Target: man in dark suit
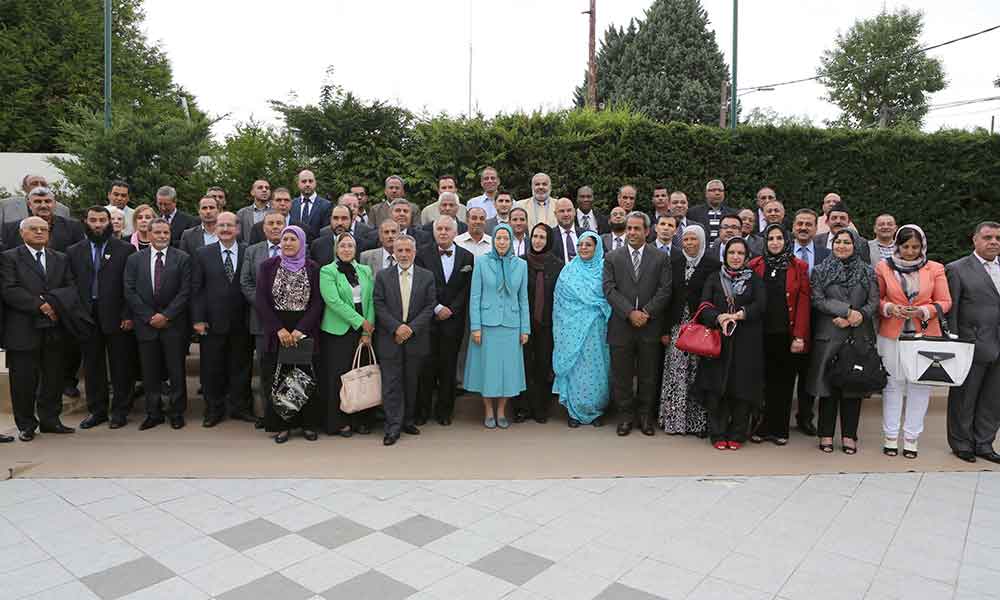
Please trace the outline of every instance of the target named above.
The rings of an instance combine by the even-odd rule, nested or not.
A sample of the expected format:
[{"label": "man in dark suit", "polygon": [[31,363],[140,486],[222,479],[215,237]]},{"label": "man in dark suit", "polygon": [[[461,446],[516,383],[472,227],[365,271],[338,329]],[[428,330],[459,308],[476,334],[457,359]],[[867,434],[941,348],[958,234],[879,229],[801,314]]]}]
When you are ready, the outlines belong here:
[{"label": "man in dark suit", "polygon": [[63,253],[47,248],[49,225],[43,218],[32,216],[21,221],[20,230],[25,244],[4,252],[0,257],[0,288],[5,306],[4,343],[7,353],[14,418],[22,441],[32,441],[37,427],[44,433],[73,433],[73,429],[63,425],[59,419],[62,408],[61,393],[64,371],[64,345],[70,336],[63,325],[65,315],[57,314],[52,293],[59,289],[72,288],[75,284],[67,259]]},{"label": "man in dark suit", "polygon": [[652,227],[648,235],[647,242],[652,243],[657,239],[657,234],[656,227],[660,216],[671,214],[670,203],[670,195],[667,186],[662,183],[654,185],[652,200],[653,211],[649,214]]},{"label": "man in dark suit", "polygon": [[156,204],[162,218],[169,224],[171,233],[171,246],[179,247],[183,233],[189,229],[198,225],[199,221],[193,216],[177,209],[177,193],[174,187],[168,186],[162,186],[156,191]]},{"label": "man in dark suit", "polygon": [[[721,263],[725,263],[723,256],[725,245],[731,238],[740,236],[742,229],[742,221],[737,214],[727,214],[720,219],[719,234],[718,238],[713,242],[709,243],[709,247],[706,253]],[[757,255],[753,248],[749,248],[751,256]]]},{"label": "man in dark suit", "polygon": [[[130,407],[130,398],[134,381],[134,361],[136,350],[131,313],[124,296],[124,273],[127,260],[136,250],[132,245],[111,235],[110,213],[106,207],[95,206],[88,209],[86,217],[87,238],[69,247],[67,255],[82,305],[87,306],[95,324],[93,335],[82,344],[86,395],[89,414],[80,424],[80,429],[88,429],[108,421],[110,408],[110,428],[116,429],[125,425]],[[109,407],[108,386],[108,372],[110,368],[113,395]]]},{"label": "man in dark suit", "polygon": [[151,247],[136,253],[127,259],[125,275],[125,295],[133,316],[142,366],[142,374],[147,416],[138,429],[146,430],[165,422],[161,402],[161,393],[164,365],[170,385],[168,413],[172,429],[180,429],[185,425],[184,414],[187,404],[187,393],[185,375],[185,354],[190,339],[189,308],[191,293],[191,262],[189,256],[181,250],[170,246],[171,234],[170,224],[164,218],[153,219],[150,225]]},{"label": "man in dark suit", "polygon": [[737,210],[725,205],[725,186],[721,180],[715,179],[707,182],[705,194],[705,203],[691,208],[687,212],[686,218],[704,224],[708,233],[707,243],[711,243],[718,237],[722,217],[731,214],[736,214]]},{"label": "man in dark suit", "polygon": [[215,228],[218,242],[199,248],[193,259],[193,275],[191,311],[194,331],[201,336],[201,378],[205,401],[204,427],[214,427],[226,416],[248,422],[255,422],[255,417],[250,412],[250,395],[252,348],[248,324],[248,306],[241,289],[239,274],[247,258],[246,247],[236,241],[238,222],[235,213],[223,212],[218,217]]},{"label": "man in dark suit", "polygon": [[627,246],[626,223],[627,212],[623,208],[616,206],[610,211],[609,220],[609,232],[601,236],[604,248],[605,254],[617,249]]},{"label": "man in dark suit", "polygon": [[264,216],[270,208],[271,189],[268,180],[259,179],[254,182],[251,188],[250,195],[251,203],[239,209],[236,213],[240,231],[237,239],[242,242],[246,242],[254,225],[263,220]]},{"label": "man in dark suit", "polygon": [[[348,231],[352,223],[352,217],[348,206],[338,205],[332,209],[330,216],[330,225],[322,230],[321,235],[310,243],[309,256],[322,267],[333,262],[337,256],[335,246],[337,236]],[[360,242],[356,241],[356,245],[360,246]],[[359,256],[361,250],[358,248]]]},{"label": "man in dark suit", "polygon": [[[296,224],[291,215],[292,202],[290,193],[287,188],[277,188],[272,192],[271,207],[271,211],[281,214],[284,218],[285,226],[289,225]],[[248,245],[253,245],[265,240],[267,237],[264,232],[264,221],[262,220],[253,226],[250,232],[249,237]]]},{"label": "man in dark suit", "polygon": [[755,212],[749,209],[741,209],[738,213],[741,223],[740,235],[747,244],[751,256],[759,256],[763,254],[764,242],[762,236],[754,233],[755,219]]},{"label": "man in dark suit", "polygon": [[298,186],[300,193],[294,200],[292,205],[291,214],[296,223],[300,225],[307,234],[307,240],[311,241],[319,236],[319,230],[326,226],[329,222],[332,203],[327,199],[320,196],[315,192],[317,183],[314,174],[308,170],[302,170],[298,176]]},{"label": "man in dark suit", "polygon": [[[608,324],[607,340],[611,348],[612,394],[619,415],[618,436],[627,436],[631,431],[637,414],[642,434],[654,436],[653,406],[659,390],[659,383],[655,380],[660,366],[656,364],[661,354],[661,334],[671,291],[671,264],[668,256],[645,242],[649,227],[649,217],[644,213],[632,211],[627,218],[626,230],[629,245],[606,255],[603,270],[603,291],[613,311]],[[638,376],[637,398],[633,401],[632,380]]]},{"label": "man in dark suit", "polygon": [[200,224],[187,230],[182,234],[179,248],[193,258],[198,250],[203,247],[218,241],[218,237],[216,233],[216,225],[218,216],[221,210],[217,198],[210,196],[205,196],[199,200],[199,214]]},{"label": "man in dark suit", "polygon": [[[458,234],[465,233],[468,229],[468,225],[458,218],[459,208],[458,195],[454,192],[440,192],[437,202],[436,210],[439,214],[437,216],[443,215],[452,217],[457,224],[457,228]],[[421,230],[426,233],[434,240],[435,234],[435,228],[436,216],[433,220],[421,226]]]},{"label": "man in dark suit", "polygon": [[431,346],[427,364],[420,377],[417,404],[416,425],[422,425],[432,416],[432,394],[436,393],[437,399],[433,414],[439,424],[445,426],[452,424],[454,408],[458,355],[464,338],[469,292],[475,259],[472,253],[453,243],[457,234],[456,219],[443,214],[434,221],[435,245],[422,248],[417,253],[415,264],[433,273],[435,282],[436,304],[433,310],[434,316],[430,330]]},{"label": "man in dark suit", "polygon": [[1000,295],[1000,223],[989,221],[978,224],[973,238],[975,253],[948,264],[946,268],[949,289],[953,303],[949,315],[949,324],[952,332],[965,339],[975,340],[973,363],[963,385],[950,388],[948,399],[947,428],[949,446],[958,457],[967,462],[975,462],[977,456],[992,463],[1000,463],[1000,455],[994,451],[993,444],[1000,425]]},{"label": "man in dark suit", "polygon": [[[342,194],[337,201],[337,205],[345,206],[350,209],[351,218],[351,222],[349,230],[354,237],[356,242],[358,254],[368,249],[364,244],[364,241],[376,226],[365,223],[361,217],[360,199],[354,192]],[[330,231],[330,227],[326,227],[320,231],[320,236],[327,235]],[[333,218],[332,213],[331,216],[331,225]]]},{"label": "man in dark suit", "polygon": [[416,242],[411,236],[401,235],[394,242],[395,268],[384,269],[376,275],[373,298],[376,315],[376,346],[380,364],[385,427],[384,445],[390,446],[397,442],[401,431],[411,435],[419,435],[420,431],[414,423],[419,375],[424,361],[430,352],[431,322],[437,302],[433,273],[413,264],[416,251]]},{"label": "man in dark suit", "polygon": [[[491,236],[497,225],[510,222],[511,212],[514,207],[514,198],[510,191],[504,190],[497,190],[495,196],[495,200],[492,200],[492,205],[496,212],[495,216],[488,218],[485,223],[484,230],[486,235]],[[479,197],[484,199],[483,202],[489,199],[487,195]]]},{"label": "man in dark suit", "polygon": [[[816,245],[832,250],[832,240],[834,235],[840,231],[851,226],[851,218],[847,207],[845,203],[841,201],[835,204],[828,212],[827,217],[827,221],[830,231],[820,234],[815,237],[815,241]],[[858,249],[858,254],[862,261],[870,264],[871,257],[868,248],[867,240],[859,236],[861,245]]]},{"label": "man in dark suit", "polygon": [[570,198],[559,198],[555,204],[555,208],[557,223],[556,227],[552,229],[553,241],[551,252],[567,265],[576,255],[576,246],[579,238],[585,231],[575,225],[576,219],[576,210]]},{"label": "man in dark suit", "polygon": [[[395,221],[399,227],[399,231],[398,235],[408,235],[414,238],[418,248],[433,244],[433,239],[431,235],[418,227],[409,225],[412,222],[411,203],[404,199],[400,198],[393,201],[390,208],[390,218]],[[379,243],[379,238],[377,230],[368,234],[367,245],[368,248],[378,247]]]},{"label": "man in dark suit", "polygon": [[594,194],[591,186],[583,186],[577,189],[576,200],[576,225],[579,230],[590,230],[602,235],[610,232],[608,216],[598,211],[593,208]]},{"label": "man in dark suit", "polygon": [[787,231],[791,231],[793,224],[792,219],[786,215],[784,204],[778,199],[774,190],[769,187],[764,187],[757,191],[756,199],[758,208],[755,214],[755,218],[752,233],[760,235],[767,226],[773,223],[781,224]]}]

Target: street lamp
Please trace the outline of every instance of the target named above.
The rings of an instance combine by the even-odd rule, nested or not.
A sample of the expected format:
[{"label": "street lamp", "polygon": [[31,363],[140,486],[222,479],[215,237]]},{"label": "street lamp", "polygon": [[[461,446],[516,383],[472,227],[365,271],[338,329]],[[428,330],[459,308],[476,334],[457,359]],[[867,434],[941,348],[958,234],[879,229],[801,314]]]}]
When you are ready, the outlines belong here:
[{"label": "street lamp", "polygon": [[112,74],[111,57],[111,44],[112,36],[111,32],[112,22],[112,0],[104,0],[104,126],[106,130],[111,128],[111,78]]}]

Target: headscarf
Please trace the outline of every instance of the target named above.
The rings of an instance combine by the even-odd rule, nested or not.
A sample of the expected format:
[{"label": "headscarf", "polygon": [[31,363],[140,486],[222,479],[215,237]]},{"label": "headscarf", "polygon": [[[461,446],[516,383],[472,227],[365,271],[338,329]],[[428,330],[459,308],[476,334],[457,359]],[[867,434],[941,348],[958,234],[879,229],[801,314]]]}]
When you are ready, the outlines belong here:
[{"label": "headscarf", "polygon": [[[514,238],[514,233],[510,225],[502,223],[496,226],[492,240],[492,248],[488,253],[482,256],[480,260],[484,260],[494,271],[497,276],[498,284],[497,293],[502,294],[513,295],[517,293],[514,284],[509,279],[513,269],[512,262],[517,259],[514,252],[513,242]],[[510,241],[510,245],[505,255],[501,255],[497,252],[496,245],[496,233],[502,230],[507,231]]]},{"label": "headscarf", "polygon": [[[904,292],[911,301],[919,292],[919,270],[925,266],[928,261],[927,252],[928,248],[926,236],[921,228],[913,223],[901,227],[897,230],[894,240],[894,248],[892,256],[886,259],[891,269],[896,272]],[[906,229],[914,230],[918,234],[922,244],[920,256],[914,260],[905,260],[900,256],[899,247],[901,246],[900,235]]]},{"label": "headscarf", "polygon": [[287,232],[291,232],[295,234],[299,241],[300,245],[298,252],[294,257],[288,257],[282,252],[280,256],[281,267],[291,272],[299,272],[305,267],[306,259],[306,236],[303,230],[299,227],[295,225],[289,225],[284,228],[281,233],[282,238]]},{"label": "headscarf", "polygon": [[578,253],[562,270],[557,281],[554,294],[553,331],[558,340],[559,351],[553,355],[553,372],[564,375],[576,365],[579,353],[596,351],[591,347],[587,347],[585,343],[595,322],[602,321],[606,324],[611,314],[611,309],[603,292],[602,283],[604,252],[600,237],[592,231],[586,231],[579,238],[578,244],[589,237],[595,244],[595,253],[591,259],[585,260]]},{"label": "headscarf", "polygon": [[[735,236],[725,243],[725,250],[723,254],[724,262],[720,270],[721,282],[727,299],[731,299],[735,296],[745,294],[747,284],[754,273],[748,266],[749,248],[745,240],[739,236]],[[732,245],[738,243],[744,245],[745,256],[743,266],[739,268],[734,268],[729,265],[728,251]]]},{"label": "headscarf", "polygon": [[813,289],[821,289],[831,285],[839,285],[849,289],[860,286],[867,290],[870,284],[871,267],[860,259],[859,252],[862,242],[857,233],[849,229],[845,229],[833,235],[831,246],[835,243],[836,238],[844,234],[850,235],[854,244],[854,251],[851,256],[841,260],[832,251],[829,256],[818,265],[814,267],[811,282]]},{"label": "headscarf", "polygon": [[[528,235],[528,251],[525,255],[530,270],[535,271],[544,271],[545,258],[551,251],[554,242],[552,229],[547,224],[542,222],[535,225],[530,231]],[[531,243],[531,239],[536,228],[543,228],[546,232],[546,243],[544,247],[541,251],[536,251]]]},{"label": "headscarf", "polygon": [[[763,234],[764,244],[764,263],[768,272],[787,270],[793,259],[792,248],[792,240],[790,235],[781,224],[769,224],[765,229]],[[767,241],[771,231],[776,229],[781,232],[784,240],[784,245],[781,251],[776,254],[772,254],[768,248]]]},{"label": "headscarf", "polygon": [[706,237],[704,229],[699,225],[688,225],[683,230],[681,240],[689,232],[697,236],[699,243],[699,250],[695,257],[688,256],[684,251],[684,256],[686,260],[688,269],[692,270],[697,267],[706,252]]},{"label": "headscarf", "polygon": [[352,239],[357,247],[355,238],[350,232],[345,232],[335,237],[334,244],[334,253],[338,271],[344,275],[351,286],[358,286],[359,282],[355,266],[356,260],[346,262],[342,261],[336,253],[337,248],[342,240],[346,238]]}]

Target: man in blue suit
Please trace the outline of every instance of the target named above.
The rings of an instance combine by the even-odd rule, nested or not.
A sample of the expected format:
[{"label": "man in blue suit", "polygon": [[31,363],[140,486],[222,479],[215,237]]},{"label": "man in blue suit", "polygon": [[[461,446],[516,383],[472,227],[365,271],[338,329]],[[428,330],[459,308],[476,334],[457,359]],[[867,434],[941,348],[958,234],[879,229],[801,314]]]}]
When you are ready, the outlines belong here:
[{"label": "man in blue suit", "polygon": [[332,204],[329,200],[320,196],[316,192],[316,180],[314,174],[308,170],[302,170],[298,176],[298,187],[301,194],[294,199],[291,212],[292,220],[302,227],[307,235],[307,240],[311,241],[317,237],[321,229],[329,224]]}]

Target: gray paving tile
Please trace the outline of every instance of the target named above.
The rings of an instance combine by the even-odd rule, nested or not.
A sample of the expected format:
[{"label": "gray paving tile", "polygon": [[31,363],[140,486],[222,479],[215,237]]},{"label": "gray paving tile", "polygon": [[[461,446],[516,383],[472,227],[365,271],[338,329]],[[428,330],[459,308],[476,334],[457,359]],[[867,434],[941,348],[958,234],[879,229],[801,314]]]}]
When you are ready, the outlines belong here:
[{"label": "gray paving tile", "polygon": [[331,600],[401,600],[415,594],[417,590],[390,577],[376,571],[370,571],[335,586],[321,595],[324,599]]},{"label": "gray paving tile", "polygon": [[243,551],[286,535],[290,532],[270,521],[260,518],[219,531],[210,536],[238,551]]},{"label": "gray paving tile", "polygon": [[421,547],[457,530],[454,526],[424,515],[417,515],[383,529],[382,532],[396,538]]},{"label": "gray paving tile", "polygon": [[653,595],[646,592],[617,583],[614,583],[597,595],[594,600],[661,600],[662,597]]},{"label": "gray paving tile", "polygon": [[216,600],[271,600],[275,599],[288,600],[305,600],[313,597],[313,593],[309,590],[279,573],[272,573],[266,576],[234,589],[216,597]]},{"label": "gray paving tile", "polygon": [[346,518],[338,516],[298,531],[299,535],[311,541],[331,549],[338,547],[366,536],[375,531],[370,528]]},{"label": "gray paving tile", "polygon": [[520,586],[554,564],[552,560],[509,546],[505,546],[469,565],[470,567],[516,585]]},{"label": "gray paving tile", "polygon": [[104,600],[116,599],[174,577],[174,573],[169,569],[153,559],[146,556],[82,578],[81,581],[98,596]]}]

